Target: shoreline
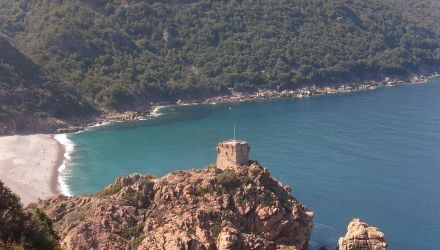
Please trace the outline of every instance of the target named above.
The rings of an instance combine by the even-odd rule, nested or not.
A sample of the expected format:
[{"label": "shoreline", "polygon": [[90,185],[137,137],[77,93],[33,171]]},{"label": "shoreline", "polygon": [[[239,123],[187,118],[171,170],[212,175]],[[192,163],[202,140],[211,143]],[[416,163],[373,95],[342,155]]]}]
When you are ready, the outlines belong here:
[{"label": "shoreline", "polygon": [[235,103],[247,101],[281,98],[303,98],[307,97],[333,94],[346,93],[357,91],[373,90],[377,88],[398,86],[404,84],[421,84],[426,83],[430,78],[440,77],[440,70],[394,78],[386,77],[379,80],[372,80],[357,82],[328,84],[320,86],[306,86],[301,88],[281,90],[267,89],[258,89],[252,92],[235,92],[230,89],[228,94],[216,96],[196,98],[181,100],[151,102],[137,108],[145,111],[137,111],[131,110],[123,112],[105,112],[88,117],[80,117],[64,120],[52,117],[45,119],[39,119],[33,129],[29,128],[24,131],[16,131],[15,128],[0,128],[0,137],[11,135],[31,135],[39,133],[44,134],[65,134],[83,131],[89,128],[106,125],[115,122],[144,120],[159,116],[158,111],[165,106],[195,105],[200,104],[206,104]]},{"label": "shoreline", "polygon": [[304,98],[314,96],[330,95],[337,94],[372,90],[384,87],[394,87],[406,84],[424,84],[433,78],[440,77],[440,72],[434,72],[430,74],[425,74],[415,75],[409,78],[401,79],[387,77],[379,81],[364,81],[359,83],[332,85],[321,87],[305,87],[292,90],[287,90],[279,91],[267,89],[259,89],[255,93],[230,92],[233,94],[213,97],[188,100],[179,100],[175,102],[163,102],[153,103],[146,112],[141,112],[129,111],[118,113],[111,113],[107,114],[93,122],[79,126],[59,129],[57,133],[71,133],[80,132],[92,127],[104,126],[114,122],[129,121],[144,120],[160,116],[160,109],[164,107],[206,104],[217,105],[215,104],[246,102],[246,101],[261,100],[281,98]]},{"label": "shoreline", "polygon": [[383,87],[394,87],[406,84],[422,84],[427,83],[428,80],[440,76],[439,72],[435,72],[428,75],[419,75],[415,76],[410,79],[398,79],[386,78],[380,81],[365,81],[360,83],[332,85],[321,87],[315,87],[317,86],[300,88],[293,90],[286,90],[280,91],[265,89],[259,89],[256,93],[246,94],[236,92],[230,95],[208,98],[203,101],[194,100],[194,101],[177,102],[175,105],[213,104],[230,103],[248,101],[256,100],[273,99],[286,97],[297,98],[302,98],[314,96],[330,95],[344,93],[372,90]]},{"label": "shoreline", "polygon": [[66,150],[64,145],[60,143],[56,138],[55,140],[55,135],[51,135],[52,139],[56,141],[57,142],[58,154],[57,161],[57,165],[54,169],[53,167],[52,171],[51,186],[54,193],[61,194],[63,194],[64,195],[61,190],[59,180],[59,176],[60,172],[59,171],[59,167],[64,164],[65,160],[64,153],[65,155]]},{"label": "shoreline", "polygon": [[57,170],[62,161],[63,148],[59,144],[52,135],[37,134],[28,136],[19,135],[0,137],[0,180],[15,193],[20,197],[22,204],[27,205],[40,199],[44,199],[50,196],[61,194],[57,184],[58,175]]},{"label": "shoreline", "polygon": [[58,146],[60,149],[60,154],[58,155],[59,159],[59,163],[56,169],[54,169],[54,176],[52,180],[58,192],[63,195],[68,196],[72,196],[70,189],[62,175],[62,174],[67,168],[68,163],[70,160],[70,155],[72,154],[74,147],[73,143],[67,138],[67,134],[56,134],[51,137],[56,141]]}]

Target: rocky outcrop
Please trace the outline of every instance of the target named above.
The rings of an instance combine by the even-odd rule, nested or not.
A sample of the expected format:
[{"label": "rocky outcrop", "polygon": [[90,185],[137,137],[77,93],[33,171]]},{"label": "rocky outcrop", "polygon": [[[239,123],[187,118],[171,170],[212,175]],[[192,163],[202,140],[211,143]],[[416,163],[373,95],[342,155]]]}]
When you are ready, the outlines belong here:
[{"label": "rocky outcrop", "polygon": [[387,250],[387,242],[385,238],[384,234],[375,227],[370,227],[367,223],[363,222],[359,219],[353,219],[349,224],[347,229],[348,231],[345,237],[340,237],[338,243],[338,249],[341,250]]},{"label": "rocky outcrop", "polygon": [[199,170],[177,171],[158,179],[148,176],[138,174],[122,177],[95,195],[86,197],[74,197],[56,196],[40,202],[36,205],[45,210],[54,221],[54,225],[61,238],[60,245],[64,249],[216,249],[306,249],[311,234],[313,213],[295,199],[291,193],[291,189],[272,178],[268,170],[256,164],[232,170],[221,170],[212,166]]},{"label": "rocky outcrop", "polygon": [[14,117],[5,117],[4,119],[0,119],[0,135],[13,135],[17,133],[36,133],[34,132],[43,133],[50,133],[56,131],[60,128],[67,126],[65,122],[59,119],[51,117],[46,117],[42,118],[31,115],[18,115]]},{"label": "rocky outcrop", "polygon": [[137,120],[145,118],[148,114],[148,112],[143,112],[129,111],[125,111],[127,112],[118,113],[112,112],[114,113],[109,113],[104,115],[104,120],[107,121],[126,121]]}]

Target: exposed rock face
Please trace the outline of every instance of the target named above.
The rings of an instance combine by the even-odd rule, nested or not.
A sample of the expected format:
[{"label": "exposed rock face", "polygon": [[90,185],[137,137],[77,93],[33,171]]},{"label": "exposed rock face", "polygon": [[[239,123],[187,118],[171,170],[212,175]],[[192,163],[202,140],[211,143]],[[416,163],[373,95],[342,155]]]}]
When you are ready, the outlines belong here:
[{"label": "exposed rock face", "polygon": [[353,219],[349,224],[347,229],[348,231],[345,237],[340,237],[338,243],[338,249],[341,250],[387,250],[387,242],[384,236],[384,234],[375,227],[371,227],[367,224],[363,222],[358,219]]},{"label": "exposed rock face", "polygon": [[122,177],[99,193],[90,197],[69,197],[59,196],[40,201],[37,205],[45,210],[53,220],[55,226],[61,237],[60,241],[62,249],[210,249],[306,249],[311,234],[313,213],[295,199],[291,194],[290,188],[273,179],[267,170],[256,164],[244,166],[235,171],[228,170],[224,171],[211,166],[201,170],[178,171],[157,179],[138,174]]},{"label": "exposed rock face", "polygon": [[64,122],[58,119],[50,117],[43,118],[39,118],[31,115],[18,115],[15,117],[6,117],[0,120],[0,135],[12,135],[18,132],[25,132],[23,133],[32,132],[47,133],[55,131],[60,127],[67,126]]}]

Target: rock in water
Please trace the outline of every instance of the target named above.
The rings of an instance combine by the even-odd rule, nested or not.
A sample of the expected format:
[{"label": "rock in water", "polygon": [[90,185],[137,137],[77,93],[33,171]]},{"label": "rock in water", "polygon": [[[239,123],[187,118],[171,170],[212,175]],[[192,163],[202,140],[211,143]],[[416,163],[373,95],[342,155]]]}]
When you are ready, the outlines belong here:
[{"label": "rock in water", "polygon": [[271,177],[268,170],[256,164],[231,170],[222,170],[215,167],[209,167],[199,170],[177,171],[158,179],[138,174],[122,177],[99,193],[88,197],[72,197],[56,196],[40,202],[37,205],[45,210],[54,221],[54,225],[61,238],[60,243],[63,249],[231,249],[290,249],[295,250],[306,249],[311,235],[313,213],[295,199],[291,193],[291,189]]},{"label": "rock in water", "polygon": [[345,237],[340,237],[338,243],[338,248],[336,249],[343,250],[387,250],[387,242],[385,238],[384,234],[375,227],[371,227],[366,223],[363,222],[359,219],[353,219],[349,224],[347,229],[348,231]]}]

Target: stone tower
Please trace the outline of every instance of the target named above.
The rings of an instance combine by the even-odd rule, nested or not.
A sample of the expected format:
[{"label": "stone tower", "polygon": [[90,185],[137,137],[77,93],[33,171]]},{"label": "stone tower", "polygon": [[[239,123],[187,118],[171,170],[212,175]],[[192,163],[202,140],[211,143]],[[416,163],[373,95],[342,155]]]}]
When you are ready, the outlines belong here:
[{"label": "stone tower", "polygon": [[238,140],[233,139],[233,140],[224,141],[219,143],[217,147],[217,163],[216,161],[217,168],[224,169],[233,168],[238,167],[244,165],[248,165],[249,159],[250,146],[246,141]]}]

